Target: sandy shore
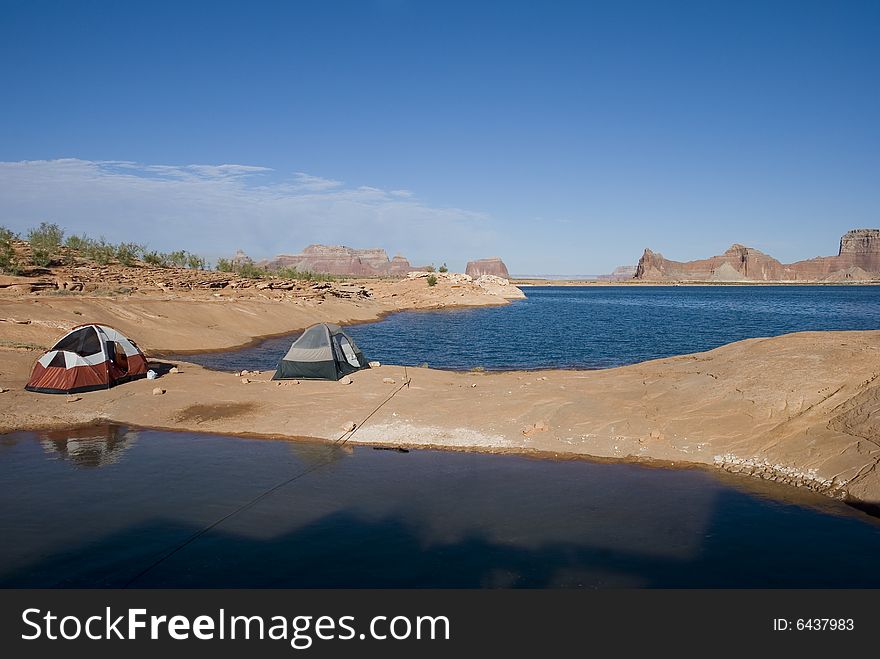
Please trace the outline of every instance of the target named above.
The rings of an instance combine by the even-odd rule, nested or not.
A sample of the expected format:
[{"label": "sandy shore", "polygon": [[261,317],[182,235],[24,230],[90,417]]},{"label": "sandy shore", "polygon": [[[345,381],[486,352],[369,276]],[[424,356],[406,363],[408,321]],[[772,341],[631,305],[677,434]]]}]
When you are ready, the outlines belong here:
[{"label": "sandy shore", "polygon": [[48,348],[68,329],[86,322],[104,323],[115,327],[153,354],[194,352],[235,348],[253,343],[256,339],[292,333],[318,322],[351,323],[375,320],[395,311],[500,305],[523,295],[515,286],[489,292],[473,284],[449,281],[439,277],[436,286],[429,288],[424,280],[352,280],[323,289],[293,292],[280,290],[199,290],[129,295],[103,296],[76,294],[51,294],[0,296],[0,348]]},{"label": "sandy shore", "polygon": [[[0,432],[111,422],[166,429],[283,438],[304,438],[490,451],[538,452],[561,456],[587,456],[706,465],[880,505],[880,380],[880,332],[811,332],[734,343],[712,351],[600,371],[479,372],[459,373],[385,365],[353,375],[351,384],[327,382],[271,383],[271,373],[249,374],[247,380],[181,362],[180,373],[73,397],[34,394],[22,390],[36,355],[33,351],[6,348],[1,351],[0,386],[10,390],[0,394]],[[428,299],[421,289],[406,283],[396,294],[386,291],[364,301],[180,300],[27,299],[0,303],[0,317],[30,317],[31,323],[1,322],[3,340],[47,344],[67,323],[87,319],[110,323],[137,338],[147,349],[182,350],[226,347],[250,341],[254,336],[290,331],[319,320],[348,321],[367,320],[398,308],[498,303],[472,290],[463,298],[455,288]],[[166,393],[153,396],[156,385]]]}]

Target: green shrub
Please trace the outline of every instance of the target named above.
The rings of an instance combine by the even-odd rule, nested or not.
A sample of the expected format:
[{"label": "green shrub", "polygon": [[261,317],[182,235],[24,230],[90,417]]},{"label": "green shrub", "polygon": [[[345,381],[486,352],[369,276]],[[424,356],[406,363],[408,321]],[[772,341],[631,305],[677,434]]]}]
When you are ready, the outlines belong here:
[{"label": "green shrub", "polygon": [[297,280],[308,279],[309,272],[302,272],[294,267],[284,267],[286,268],[281,268],[271,271],[271,274],[279,278]]},{"label": "green shrub", "polygon": [[0,272],[15,275],[20,273],[20,268],[16,256],[13,243],[17,236],[11,231],[4,227],[0,227]]},{"label": "green shrub", "polygon": [[115,247],[115,256],[121,265],[130,267],[134,265],[144,250],[143,246],[133,243],[121,243]]},{"label": "green shrub", "polygon": [[90,241],[91,240],[84,235],[80,236],[72,235],[67,238],[65,242],[65,246],[69,248],[78,252],[84,250]]},{"label": "green shrub", "polygon": [[427,284],[430,288],[431,287],[435,286],[437,283],[437,278],[435,275],[431,274],[426,279]]},{"label": "green shrub", "polygon": [[284,267],[266,273],[269,275],[274,276],[279,278],[306,281],[335,281],[335,277],[329,274],[317,273],[310,271],[301,271],[294,267]]},{"label": "green shrub", "polygon": [[145,252],[143,258],[144,262],[150,265],[161,267],[167,267],[167,258],[165,254],[161,254],[155,251]]},{"label": "green shrub", "polygon": [[87,239],[87,245],[81,253],[89,260],[101,265],[108,265],[113,261],[116,255],[116,248],[111,244],[102,236],[97,240]]},{"label": "green shrub", "polygon": [[444,262],[444,264],[440,266],[438,270],[439,270],[440,273],[446,273],[448,272],[448,268],[446,264]]},{"label": "green shrub", "polygon": [[31,246],[31,259],[34,265],[45,267],[50,265],[53,259],[62,243],[64,232],[57,224],[42,222],[38,228],[29,230],[28,239]]},{"label": "green shrub", "polygon": [[267,273],[264,269],[257,266],[250,262],[246,262],[240,265],[236,273],[245,278],[258,279],[264,277]]},{"label": "green shrub", "polygon": [[430,265],[425,267],[425,271],[428,272],[435,272],[435,267],[432,265]]},{"label": "green shrub", "polygon": [[195,254],[189,253],[186,257],[186,264],[188,268],[193,269],[203,270],[206,264],[205,259]]},{"label": "green shrub", "polygon": [[216,270],[222,272],[233,272],[234,268],[231,260],[223,258],[218,258],[216,265]]},{"label": "green shrub", "polygon": [[167,263],[176,267],[185,268],[187,265],[187,252],[183,250],[178,250],[164,256]]}]

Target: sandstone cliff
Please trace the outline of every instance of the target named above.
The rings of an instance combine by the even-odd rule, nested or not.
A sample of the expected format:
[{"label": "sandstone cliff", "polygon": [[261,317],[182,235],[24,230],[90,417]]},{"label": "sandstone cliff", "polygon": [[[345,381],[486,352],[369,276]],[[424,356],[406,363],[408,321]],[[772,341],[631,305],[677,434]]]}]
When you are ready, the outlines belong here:
[{"label": "sandstone cliff", "polygon": [[307,271],[324,274],[354,276],[404,276],[414,269],[405,257],[398,255],[390,260],[384,249],[355,249],[343,246],[330,246],[314,244],[307,247],[300,253],[291,255],[283,254],[261,264],[270,269],[291,267],[301,271]]},{"label": "sandstone cliff", "polygon": [[859,281],[880,279],[880,229],[858,229],[847,232],[841,239],[838,256],[819,257],[788,264],[784,264],[757,249],[735,244],[722,254],[705,259],[686,262],[680,262],[667,259],[660,254],[646,249],[636,268],[635,279],[647,280],[692,281]]},{"label": "sandstone cliff", "polygon": [[509,280],[510,276],[507,267],[499,257],[491,257],[467,262],[465,273],[475,279],[483,275],[491,275]]},{"label": "sandstone cliff", "polygon": [[624,281],[633,279],[637,270],[637,266],[633,265],[629,265],[627,266],[618,266],[609,274],[596,275],[596,279],[600,281]]}]

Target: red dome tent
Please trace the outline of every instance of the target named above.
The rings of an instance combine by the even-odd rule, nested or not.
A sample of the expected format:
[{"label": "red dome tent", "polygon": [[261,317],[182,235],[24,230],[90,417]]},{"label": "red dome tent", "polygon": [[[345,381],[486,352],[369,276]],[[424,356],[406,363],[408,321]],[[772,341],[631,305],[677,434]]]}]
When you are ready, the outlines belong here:
[{"label": "red dome tent", "polygon": [[35,363],[31,376],[25,388],[29,391],[44,393],[77,393],[105,389],[146,375],[147,369],[146,357],[135,343],[110,327],[90,324],[76,327],[63,337]]}]

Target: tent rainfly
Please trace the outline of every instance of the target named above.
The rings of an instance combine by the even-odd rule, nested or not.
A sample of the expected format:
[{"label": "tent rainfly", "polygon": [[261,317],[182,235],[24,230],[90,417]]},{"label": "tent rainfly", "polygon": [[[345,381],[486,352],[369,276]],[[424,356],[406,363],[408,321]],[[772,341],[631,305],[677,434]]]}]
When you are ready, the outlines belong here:
[{"label": "tent rainfly", "polygon": [[353,340],[339,326],[322,323],[310,327],[293,343],[288,351],[279,362],[272,380],[293,379],[312,379],[337,380],[355,371],[369,367],[362,353]]},{"label": "tent rainfly", "polygon": [[147,371],[147,359],[135,343],[114,329],[103,325],[90,324],[76,327],[63,337],[36,361],[25,389],[32,392],[65,394],[107,389],[117,384],[145,376]]}]

